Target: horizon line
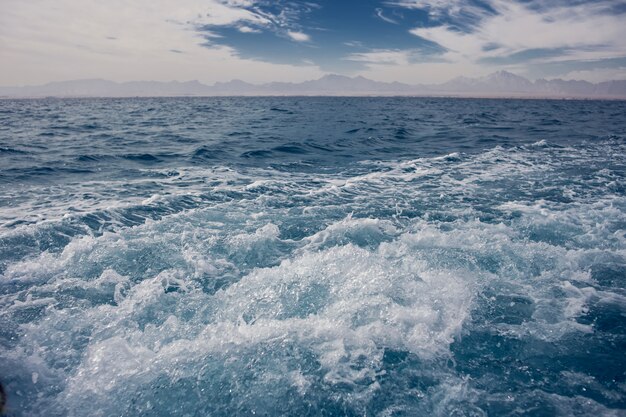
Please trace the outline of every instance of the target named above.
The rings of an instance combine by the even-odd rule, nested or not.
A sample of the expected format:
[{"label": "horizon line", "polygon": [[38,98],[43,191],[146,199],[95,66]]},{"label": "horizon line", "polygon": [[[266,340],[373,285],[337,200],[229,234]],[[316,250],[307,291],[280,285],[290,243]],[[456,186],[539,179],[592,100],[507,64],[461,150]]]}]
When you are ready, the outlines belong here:
[{"label": "horizon line", "polygon": [[386,84],[400,84],[414,87],[425,86],[441,86],[456,80],[478,80],[485,79],[500,74],[511,75],[525,80],[534,84],[538,81],[557,81],[587,83],[592,85],[596,85],[613,82],[626,82],[626,78],[622,79],[618,78],[595,82],[582,79],[546,78],[539,78],[531,79],[506,70],[497,70],[486,75],[477,77],[458,76],[451,78],[446,81],[437,83],[409,83],[396,80],[392,81],[382,81],[369,78],[359,75],[352,76],[336,73],[328,73],[316,78],[312,78],[297,82],[291,81],[271,81],[260,83],[256,83],[237,78],[233,78],[227,81],[214,81],[212,84],[207,82],[196,79],[181,80],[179,79],[171,79],[167,81],[150,79],[139,79],[122,81],[118,81],[106,78],[80,78],[59,80],[36,84],[6,85],[0,85],[0,88],[18,88],[41,87],[53,84],[67,83],[71,82],[102,81],[118,84],[141,83],[162,83],[160,84],[175,83],[183,84],[190,83],[198,83],[207,87],[214,87],[221,84],[227,84],[235,82],[242,82],[256,87],[263,86],[270,84],[287,84],[296,85],[308,82],[319,81],[328,77],[338,77],[352,80],[361,79],[377,83]]}]

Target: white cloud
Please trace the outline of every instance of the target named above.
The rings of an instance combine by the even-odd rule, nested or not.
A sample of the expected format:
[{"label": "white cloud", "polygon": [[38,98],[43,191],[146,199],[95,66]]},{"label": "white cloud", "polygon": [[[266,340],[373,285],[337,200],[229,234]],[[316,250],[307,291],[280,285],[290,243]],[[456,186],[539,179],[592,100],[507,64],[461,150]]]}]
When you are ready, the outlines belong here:
[{"label": "white cloud", "polygon": [[242,7],[250,7],[254,5],[256,3],[252,0],[227,0],[223,2],[229,6]]},{"label": "white cloud", "polygon": [[387,2],[388,5],[410,9],[416,9],[427,10],[431,16],[437,17],[447,13],[452,16],[458,16],[462,14],[467,17],[473,15],[482,15],[486,14],[484,9],[468,4],[466,0],[400,0],[396,1],[391,1]]},{"label": "white cloud", "polygon": [[[252,28],[268,24],[267,18],[238,7],[247,3],[241,0],[222,3],[215,0],[178,0],[175,4],[167,0],[109,0],[105,2],[97,0],[2,0],[0,21],[0,85],[35,84],[61,80],[87,78],[105,78],[117,81],[140,80],[183,80],[196,79],[208,83],[239,78],[254,82],[263,82],[277,80],[300,81],[321,76],[325,73],[313,65],[281,65],[243,59],[231,48],[212,43],[210,32],[197,32],[197,25],[229,25]],[[185,54],[171,52],[174,50],[185,51]]]},{"label": "white cloud", "polygon": [[[391,6],[426,10],[435,18],[445,15],[463,18],[466,23],[470,20],[473,26],[468,33],[444,24],[432,27],[419,27],[412,29],[409,33],[438,44],[446,50],[438,58],[438,62],[433,62],[433,57],[420,56],[416,51],[391,49],[352,53],[344,59],[364,63],[366,68],[359,75],[383,81],[400,80],[406,82],[443,82],[458,76],[483,76],[497,69],[506,69],[517,73],[530,74],[531,65],[551,62],[584,60],[593,61],[626,56],[626,38],[621,17],[607,12],[608,7],[616,2],[608,0],[574,6],[552,6],[545,0],[536,0],[522,4],[512,0],[486,0],[491,10],[468,5],[463,0],[399,0],[385,2]],[[606,71],[570,73],[581,78],[596,81],[618,78],[619,73]],[[522,59],[506,59],[514,54],[522,54]],[[552,53],[534,53],[531,51],[552,50]],[[567,68],[571,63],[564,63],[562,67]]]},{"label": "white cloud", "polygon": [[375,80],[388,82],[399,81],[411,84],[419,84],[442,83],[459,76],[463,76],[476,77],[486,75],[487,72],[485,68],[470,62],[459,64],[452,64],[444,62],[424,62],[420,63],[410,63],[406,65],[391,65],[376,63],[372,63],[368,64],[365,70],[359,72],[359,75]]},{"label": "white cloud", "polygon": [[362,42],[354,40],[350,41],[343,42],[343,45],[350,47],[357,48],[363,48],[364,46],[364,44]]},{"label": "white cloud", "polygon": [[302,32],[294,31],[290,30],[286,32],[289,37],[293,40],[299,42],[306,42],[310,41],[310,36],[307,34]]},{"label": "white cloud", "polygon": [[409,83],[437,83],[444,82],[461,75],[470,76],[481,76],[486,74],[485,69],[477,64],[467,61],[460,63],[438,62],[432,62],[432,58],[421,56],[418,51],[408,50],[378,50],[350,54],[344,59],[365,64],[365,69],[359,72],[359,75],[376,80],[389,82],[398,81]]},{"label": "white cloud", "polygon": [[[448,26],[412,29],[410,33],[436,43],[449,50],[443,58],[453,61],[469,60],[477,61],[483,58],[503,57],[531,49],[562,49],[566,51],[561,59],[600,59],[626,55],[626,39],[621,16],[599,13],[607,7],[607,2],[547,9],[532,9],[510,0],[497,0],[490,4],[499,14],[484,16],[477,27],[471,33],[465,33]],[[541,59],[553,61],[559,60],[559,56]],[[499,48],[488,48],[495,44]]]},{"label": "white cloud", "polygon": [[168,15],[173,11],[177,12],[174,16],[170,15],[172,19],[181,22],[189,22],[195,24],[223,26],[230,25],[239,22],[247,22],[252,24],[267,25],[271,23],[269,19],[256,13],[254,13],[240,6],[245,4],[225,4],[215,0],[208,0],[204,2],[199,2],[196,0],[185,0],[177,2],[178,9],[171,7],[171,3],[160,0],[156,0],[157,3],[162,1],[162,4],[156,6],[161,10],[166,10]]},{"label": "white cloud", "polygon": [[347,56],[345,59],[350,61],[361,62],[369,64],[384,65],[391,65],[404,66],[409,64],[409,57],[411,53],[410,51],[402,50],[374,50],[366,52],[354,53]]},{"label": "white cloud", "polygon": [[398,22],[394,20],[383,15],[383,10],[380,8],[376,8],[375,11],[377,16],[384,21],[388,23],[394,24],[398,24]]},{"label": "white cloud", "polygon": [[[320,77],[324,72],[310,61],[302,60],[296,65],[280,65],[241,58],[233,48],[219,45],[220,37],[210,28],[229,26],[246,33],[269,30],[297,42],[312,42],[311,36],[294,25],[298,13],[294,11],[273,15],[254,8],[256,0],[115,0],[0,0],[0,85],[32,84],[79,78],[106,78],[118,81],[146,79],[166,81],[196,79],[208,83],[239,78],[252,82],[284,81],[301,81]],[[437,63],[410,50],[380,49],[350,54],[344,59],[364,64],[363,76],[386,81],[423,82],[440,82],[459,75],[476,76],[484,75],[496,68],[484,64],[484,59],[504,57],[530,49],[564,49],[560,55],[530,59],[501,66],[521,73],[528,72],[530,62],[596,60],[626,56],[626,40],[622,16],[603,13],[612,2],[607,0],[567,7],[529,7],[543,4],[544,0],[536,0],[522,4],[509,0],[486,0],[498,14],[492,14],[475,8],[463,9],[461,0],[399,0],[385,3],[427,10],[432,14],[473,15],[476,25],[469,34],[447,26],[413,28],[411,33],[439,44],[447,49]],[[607,70],[569,72],[567,68],[562,76],[598,81],[605,77],[616,78],[623,73]],[[361,49],[367,46],[354,39],[343,44]]]},{"label": "white cloud", "polygon": [[565,74],[560,78],[567,80],[583,80],[596,83],[608,80],[626,80],[626,67],[621,67],[617,68],[603,68],[588,70],[573,71]]},{"label": "white cloud", "polygon": [[251,28],[247,26],[239,26],[238,29],[240,32],[245,33],[261,33],[261,31],[257,29]]},{"label": "white cloud", "polygon": [[411,9],[448,9],[460,7],[461,1],[459,0],[400,0],[396,1],[390,1],[386,3],[390,5]]}]

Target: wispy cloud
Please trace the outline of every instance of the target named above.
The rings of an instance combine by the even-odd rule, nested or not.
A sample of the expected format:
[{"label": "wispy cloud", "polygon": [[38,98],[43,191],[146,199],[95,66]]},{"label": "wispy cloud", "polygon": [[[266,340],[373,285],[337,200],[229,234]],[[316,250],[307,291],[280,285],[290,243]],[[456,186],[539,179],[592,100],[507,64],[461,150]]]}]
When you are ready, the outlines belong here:
[{"label": "wispy cloud", "polygon": [[240,26],[237,28],[240,32],[245,33],[261,33],[261,30],[252,28],[248,26]]},{"label": "wispy cloud", "polygon": [[309,42],[311,39],[309,35],[305,33],[301,32],[288,30],[286,33],[291,39],[297,42]]},{"label": "wispy cloud", "polygon": [[402,50],[371,50],[373,51],[355,53],[349,54],[345,59],[347,60],[369,64],[384,65],[392,65],[401,66],[409,64],[412,53],[412,51]]},{"label": "wispy cloud", "polygon": [[465,59],[479,60],[487,58],[512,56],[528,50],[561,50],[562,54],[540,57],[543,60],[558,60],[560,56],[567,59],[601,59],[626,54],[626,38],[623,27],[623,17],[604,13],[609,2],[600,2],[573,6],[539,7],[539,1],[522,4],[509,0],[493,1],[490,5],[497,13],[486,14],[475,28],[466,32],[447,24],[434,27],[420,27],[412,29],[410,33],[438,44],[446,49],[445,58],[454,61]]},{"label": "wispy cloud", "polygon": [[349,47],[358,48],[363,48],[364,46],[363,42],[353,40],[351,41],[347,41],[343,42],[344,45]]},{"label": "wispy cloud", "polygon": [[[223,2],[216,0],[208,0],[192,10],[196,11],[196,15],[191,15],[187,20],[179,22],[183,23],[187,22],[196,25],[223,26],[229,26],[244,22],[251,25],[260,26],[267,26],[272,23],[270,19],[253,10],[249,9],[255,2],[249,1],[233,1],[231,0]],[[178,13],[183,14],[191,13],[190,9],[185,13],[184,9]]]},{"label": "wispy cloud", "polygon": [[578,77],[595,81],[609,78],[626,78],[624,67],[607,67],[614,59],[626,57],[626,33],[622,27],[626,6],[622,1],[622,8],[617,7],[619,0],[601,0],[593,2],[554,0],[483,0],[479,1],[445,0],[396,0],[384,2],[386,6],[427,12],[430,19],[410,29],[409,33],[424,41],[430,42],[441,47],[439,51],[423,54],[414,49],[375,49],[347,54],[345,59],[365,64],[363,75],[382,80],[392,80],[396,77],[422,76],[432,81],[458,75],[478,76],[503,68],[532,76],[542,76],[542,70],[566,78]]},{"label": "wispy cloud", "polygon": [[383,12],[382,8],[376,8],[375,10],[377,17],[378,17],[382,20],[388,23],[394,24],[398,24],[399,23],[395,20],[391,18],[387,17],[383,14]]},{"label": "wispy cloud", "polygon": [[288,38],[296,42],[311,42],[311,36],[303,31],[299,22],[301,15],[308,13],[320,6],[309,2],[301,3],[278,1],[270,4],[263,0],[212,0],[218,1],[217,6],[211,5],[210,10],[206,15],[190,21],[197,29],[204,32],[209,31],[213,28],[234,27],[241,33],[260,33],[267,30],[277,36]]},{"label": "wispy cloud", "polygon": [[[434,19],[428,24],[412,28],[409,32],[413,35],[441,46],[444,51],[439,57],[451,65],[460,68],[479,65],[485,72],[505,68],[523,73],[536,75],[542,71],[538,69],[557,62],[566,62],[570,70],[585,62],[596,61],[600,66],[603,61],[626,56],[626,33],[623,28],[624,17],[616,7],[620,0],[601,0],[594,2],[551,0],[531,0],[523,2],[511,0],[486,0],[479,3],[465,2],[458,0],[401,0],[392,3],[398,7],[426,10]],[[459,17],[466,13],[466,18],[454,19],[456,13]]]},{"label": "wispy cloud", "polygon": [[197,79],[209,83],[239,78],[254,82],[263,82],[276,80],[301,81],[321,76],[323,72],[317,66],[298,63],[293,65],[262,62],[258,60],[241,58],[236,49],[220,44],[222,35],[210,31],[215,27],[249,28],[259,31],[273,24],[268,18],[243,7],[254,7],[253,1],[233,0],[225,2],[214,0],[178,0],[175,6],[168,0],[110,0],[103,2],[96,0],[28,0],[3,0],[0,16],[0,55],[3,61],[0,83],[7,85],[34,84],[71,79],[92,78],[106,78],[118,81],[150,79],[167,81]]},{"label": "wispy cloud", "polygon": [[0,51],[3,83],[47,81],[72,78],[112,78],[118,80],[141,79],[147,74],[156,79],[199,79],[209,82],[237,77],[255,82],[276,79],[303,80],[328,71],[362,75],[382,80],[412,82],[419,76],[426,82],[436,82],[459,75],[480,76],[498,69],[513,70],[533,78],[572,75],[592,78],[620,74],[626,61],[625,2],[621,0],[378,0],[351,3],[332,0],[300,1],[290,0],[170,0],[54,0],[0,0]]},{"label": "wispy cloud", "polygon": [[395,6],[410,9],[419,9],[432,10],[433,12],[437,12],[443,10],[449,10],[454,12],[459,11],[463,2],[459,0],[398,0],[396,1],[387,1],[386,3],[391,6]]},{"label": "wispy cloud", "polygon": [[390,6],[416,10],[426,10],[432,18],[440,18],[444,16],[449,16],[457,19],[462,18],[465,23],[477,20],[491,13],[491,9],[488,2],[475,3],[474,1],[462,0],[390,0],[385,3]]},{"label": "wispy cloud", "polygon": [[586,80],[592,82],[601,82],[607,80],[626,80],[626,67],[619,67],[617,68],[600,68],[589,70],[572,71],[563,75],[561,78],[568,80]]}]

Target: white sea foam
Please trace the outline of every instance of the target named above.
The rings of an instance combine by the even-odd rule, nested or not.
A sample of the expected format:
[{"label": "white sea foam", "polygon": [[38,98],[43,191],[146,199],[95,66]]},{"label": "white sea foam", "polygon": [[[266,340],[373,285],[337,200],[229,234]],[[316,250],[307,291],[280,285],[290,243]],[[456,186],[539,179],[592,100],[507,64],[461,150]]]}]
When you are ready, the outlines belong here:
[{"label": "white sea foam", "polygon": [[[94,234],[69,236],[67,244],[7,262],[0,279],[7,291],[0,296],[5,332],[17,335],[0,352],[11,366],[0,364],[0,371],[25,393],[19,404],[34,415],[114,415],[150,413],[156,406],[170,411],[161,399],[195,404],[210,414],[230,409],[277,413],[282,409],[263,401],[272,396],[300,404],[331,391],[341,406],[364,413],[363,405],[385,394],[385,375],[394,371],[385,357],[399,351],[423,373],[405,378],[431,380],[431,387],[397,388],[397,395],[408,393],[422,402],[389,405],[381,415],[394,413],[448,415],[461,408],[481,416],[478,400],[510,401],[482,391],[453,367],[455,346],[476,331],[507,341],[554,344],[571,337],[591,337],[597,331],[589,317],[605,306],[622,314],[626,308],[625,296],[603,281],[596,268],[622,264],[626,258],[624,223],[625,198],[601,186],[597,199],[586,198],[581,183],[559,184],[557,156],[549,145],[512,150],[498,148],[476,156],[461,154],[373,164],[379,171],[349,176],[329,173],[312,180],[305,175],[291,172],[285,180],[269,169],[243,175],[234,171],[191,169],[168,181],[226,175],[221,181],[193,183],[193,199],[224,192],[223,198],[174,209],[174,195],[152,194],[139,204],[165,208],[164,215]],[[534,392],[564,413],[577,407],[590,412],[613,412],[597,403]],[[525,193],[524,188],[558,191],[567,201]],[[600,183],[615,174],[596,171]],[[512,184],[519,188],[507,199]],[[27,226],[32,233],[41,225]]]}]

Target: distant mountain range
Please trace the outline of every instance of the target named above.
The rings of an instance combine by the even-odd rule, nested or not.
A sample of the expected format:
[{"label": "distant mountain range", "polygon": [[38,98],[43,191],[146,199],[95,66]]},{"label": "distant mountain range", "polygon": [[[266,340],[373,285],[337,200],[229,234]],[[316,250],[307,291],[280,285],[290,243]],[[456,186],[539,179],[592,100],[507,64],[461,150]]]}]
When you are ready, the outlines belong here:
[{"label": "distant mountain range", "polygon": [[549,80],[541,79],[533,82],[523,77],[504,71],[499,71],[485,77],[475,78],[459,77],[442,84],[407,84],[396,82],[389,83],[370,80],[361,76],[353,77],[332,74],[323,76],[319,79],[298,83],[276,82],[258,85],[238,80],[223,83],[219,82],[210,87],[197,81],[179,82],[163,82],[145,81],[120,83],[99,79],[56,82],[38,86],[10,87],[0,87],[0,98],[33,97],[138,97],[161,96],[292,96],[300,95],[309,96],[373,95],[493,97],[540,97],[563,98],[599,98],[626,99],[626,80],[610,81],[595,84],[591,82],[556,79]]}]

